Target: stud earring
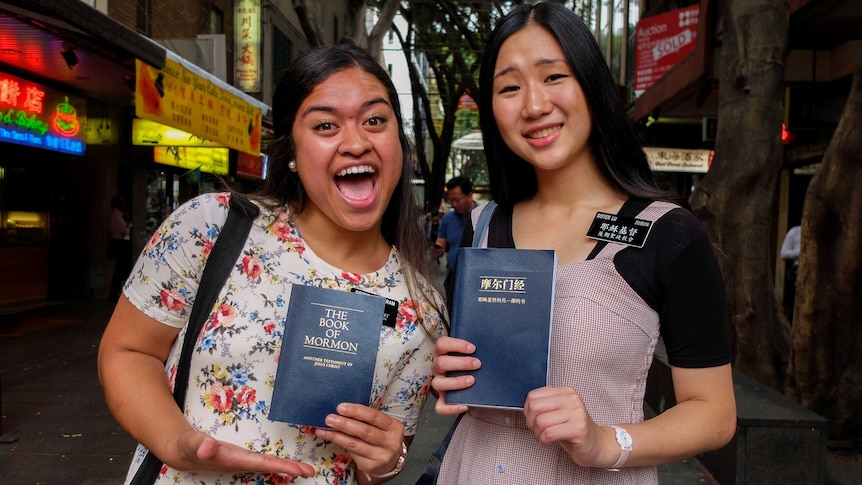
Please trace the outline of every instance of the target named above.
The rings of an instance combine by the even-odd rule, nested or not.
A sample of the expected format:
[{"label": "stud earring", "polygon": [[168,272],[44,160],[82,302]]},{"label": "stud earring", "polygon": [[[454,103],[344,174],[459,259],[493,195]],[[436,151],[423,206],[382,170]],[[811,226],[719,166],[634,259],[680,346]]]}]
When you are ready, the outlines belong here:
[{"label": "stud earring", "polygon": [[291,160],[288,164],[289,168],[292,172],[296,172],[296,162],[295,160]]}]

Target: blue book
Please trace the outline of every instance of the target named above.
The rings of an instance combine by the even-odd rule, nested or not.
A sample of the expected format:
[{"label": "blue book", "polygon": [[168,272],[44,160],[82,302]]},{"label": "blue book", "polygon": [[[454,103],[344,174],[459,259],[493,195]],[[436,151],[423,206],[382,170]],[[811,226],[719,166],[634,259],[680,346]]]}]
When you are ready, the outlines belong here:
[{"label": "blue book", "polygon": [[269,417],[272,420],[317,427],[326,427],[325,417],[336,412],[338,403],[347,402],[369,405],[386,300],[381,297],[361,293],[299,285],[292,285]]},{"label": "blue book", "polygon": [[453,295],[451,321],[451,336],[471,341],[477,347],[474,356],[481,360],[483,367],[474,371],[455,372],[448,375],[474,374],[475,384],[467,389],[445,392],[445,402],[484,407],[522,409],[527,395],[531,390],[546,386],[553,310],[557,260],[554,250],[536,250],[501,248],[460,248]]}]

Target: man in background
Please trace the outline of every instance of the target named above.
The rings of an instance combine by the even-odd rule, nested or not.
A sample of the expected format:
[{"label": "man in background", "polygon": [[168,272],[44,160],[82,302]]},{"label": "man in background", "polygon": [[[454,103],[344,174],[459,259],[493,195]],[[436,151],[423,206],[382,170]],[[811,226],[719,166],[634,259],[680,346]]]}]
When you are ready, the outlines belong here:
[{"label": "man in background", "polygon": [[472,182],[468,177],[458,176],[449,180],[446,184],[446,197],[452,209],[446,213],[440,221],[434,248],[436,257],[441,257],[444,253],[448,253],[447,260],[448,273],[444,283],[447,294],[451,294],[452,275],[457,263],[457,256],[466,220],[464,219],[477,204],[472,198]]}]

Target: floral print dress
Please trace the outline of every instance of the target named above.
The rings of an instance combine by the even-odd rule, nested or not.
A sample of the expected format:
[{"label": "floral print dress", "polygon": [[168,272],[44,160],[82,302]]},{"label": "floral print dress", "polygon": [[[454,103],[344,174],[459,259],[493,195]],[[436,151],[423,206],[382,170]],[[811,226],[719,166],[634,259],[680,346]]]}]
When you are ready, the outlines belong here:
[{"label": "floral print dress", "polygon": [[[395,328],[381,325],[379,352],[369,404],[402,421],[407,435],[413,435],[430,385],[433,344],[417,320],[422,315],[431,334],[444,334],[442,319],[429,302],[409,298],[398,253],[394,247],[384,266],[374,273],[360,274],[345,272],[326,263],[307,247],[286,212],[263,209],[252,227],[249,237],[197,340],[193,355],[184,412],[193,427],[219,439],[260,452],[309,463],[316,468],[316,476],[308,479],[272,474],[222,474],[214,472],[184,472],[163,466],[156,483],[223,484],[235,483],[272,484],[354,484],[356,470],[344,448],[314,436],[313,429],[269,420],[268,416],[291,287],[296,284],[346,290],[355,288],[400,302]],[[146,315],[166,325],[183,328],[167,360],[166,371],[172,386],[186,325],[206,260],[227,216],[230,194],[204,194],[179,207],[160,227],[143,250],[124,289],[126,297]],[[146,451],[139,444],[126,479],[131,481]],[[444,307],[439,295],[435,293],[437,309]]]}]

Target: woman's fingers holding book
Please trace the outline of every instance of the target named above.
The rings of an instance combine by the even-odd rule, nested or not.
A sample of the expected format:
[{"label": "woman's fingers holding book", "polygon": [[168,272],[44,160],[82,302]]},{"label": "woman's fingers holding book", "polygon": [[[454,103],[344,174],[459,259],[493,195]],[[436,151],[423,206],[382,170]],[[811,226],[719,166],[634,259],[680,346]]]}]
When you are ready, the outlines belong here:
[{"label": "woman's fingers holding book", "polygon": [[[475,357],[469,356],[476,351],[475,345],[465,340],[444,336],[436,341],[433,357],[432,370],[435,378],[446,376],[447,372],[458,371],[468,371],[475,370],[481,367],[481,361]],[[462,388],[472,384],[472,381],[468,384],[458,388]],[[444,388],[441,390],[450,390],[455,388],[448,389]],[[437,391],[441,389],[434,386]]]},{"label": "woman's fingers holding book", "polygon": [[439,356],[452,353],[467,354],[472,354],[476,350],[475,345],[470,342],[465,340],[447,336],[442,336],[435,342],[434,355],[435,358]]},{"label": "woman's fingers holding book", "polygon": [[445,391],[462,389],[472,386],[475,382],[475,378],[470,373],[451,376],[447,373],[461,371],[471,371],[481,368],[481,360],[471,356],[476,350],[475,345],[466,340],[445,336],[440,338],[435,342],[434,355],[432,365],[433,378],[431,384],[433,390],[437,395],[437,400],[435,404],[435,410],[438,414],[445,415],[458,414],[467,410],[467,406],[456,404],[451,405],[445,403]]},{"label": "woman's fingers holding book", "polygon": [[462,413],[468,411],[468,406],[461,404],[447,404],[445,401],[445,392],[439,392],[440,396],[435,403],[435,412],[440,415],[454,415]]},{"label": "woman's fingers holding book", "polygon": [[401,444],[404,439],[404,427],[402,423],[379,410],[358,404],[344,403],[338,406],[338,414],[327,415],[326,422],[332,429],[317,429],[316,434],[320,437],[340,445],[348,451],[360,469],[373,474],[385,473],[393,468],[402,452]]}]

